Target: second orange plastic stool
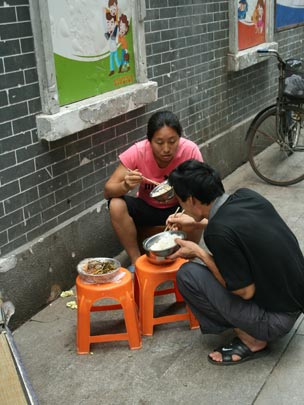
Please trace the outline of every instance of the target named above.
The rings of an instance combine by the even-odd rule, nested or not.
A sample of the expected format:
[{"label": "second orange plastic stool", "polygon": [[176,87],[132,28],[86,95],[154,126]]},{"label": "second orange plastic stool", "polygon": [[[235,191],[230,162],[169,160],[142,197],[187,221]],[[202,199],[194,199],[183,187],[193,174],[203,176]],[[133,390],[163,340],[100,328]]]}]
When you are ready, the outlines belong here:
[{"label": "second orange plastic stool", "polygon": [[[125,276],[117,282],[101,284],[89,284],[82,281],[78,275],[76,280],[77,302],[77,350],[78,354],[85,354],[89,353],[91,343],[103,342],[121,340],[128,340],[130,349],[140,349],[142,345],[140,332],[137,313],[137,309],[133,294],[133,287],[132,276],[128,270],[122,268],[121,271],[125,273]],[[94,311],[100,311],[120,309],[123,308],[126,333],[117,333],[92,336],[90,333],[90,313]],[[104,298],[112,298],[119,302],[119,304],[107,305],[97,305],[93,306],[93,303]]]},{"label": "second orange plastic stool", "polygon": [[[187,320],[189,321],[191,330],[200,327],[198,322],[188,307],[186,305],[186,312],[182,313],[163,316],[158,317],[154,317],[154,297],[157,295],[161,295],[174,293],[175,295],[176,302],[182,302],[183,298],[179,292],[176,285],[176,274],[181,265],[187,261],[180,258],[168,265],[156,265],[149,262],[146,255],[143,255],[138,258],[135,264],[136,269],[135,274],[135,299],[139,307],[139,317],[143,336],[144,335],[153,335],[153,329],[154,325],[172,322]],[[165,290],[156,290],[158,286],[167,281],[173,281],[173,288],[163,289]]]}]

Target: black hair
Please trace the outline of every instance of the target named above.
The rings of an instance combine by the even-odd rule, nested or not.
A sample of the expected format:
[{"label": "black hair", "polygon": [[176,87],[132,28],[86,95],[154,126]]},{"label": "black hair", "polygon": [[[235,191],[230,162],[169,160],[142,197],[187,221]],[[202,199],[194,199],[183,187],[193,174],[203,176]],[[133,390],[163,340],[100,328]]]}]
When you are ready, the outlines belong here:
[{"label": "black hair", "polygon": [[192,196],[199,200],[202,203],[208,205],[218,197],[222,195],[225,192],[223,184],[217,171],[207,164],[194,159],[190,159],[182,163],[169,174],[169,184],[173,187],[176,194],[182,201],[186,201],[188,197]]},{"label": "black hair", "polygon": [[181,137],[183,132],[182,127],[176,115],[170,111],[161,111],[153,114],[150,118],[148,122],[147,129],[147,137],[150,143],[152,139],[155,132],[162,128],[162,127],[167,126],[175,130],[179,137]]}]

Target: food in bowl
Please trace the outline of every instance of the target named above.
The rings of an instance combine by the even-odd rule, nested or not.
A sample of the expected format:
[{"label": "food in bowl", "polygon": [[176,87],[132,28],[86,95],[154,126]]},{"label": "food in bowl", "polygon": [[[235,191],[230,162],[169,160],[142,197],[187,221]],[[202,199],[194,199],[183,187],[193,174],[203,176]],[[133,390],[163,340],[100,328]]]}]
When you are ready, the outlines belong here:
[{"label": "food in bowl", "polygon": [[98,260],[94,259],[87,261],[87,267],[85,271],[89,274],[92,275],[96,275],[105,274],[113,271],[116,267],[114,263],[109,261],[102,262]]},{"label": "food in bowl", "polygon": [[111,258],[107,258],[88,258],[83,260],[78,264],[77,268],[80,278],[84,281],[88,283],[95,283],[95,284],[111,282],[115,277],[119,271],[121,267],[121,265],[119,261],[115,259]]},{"label": "food in bowl", "polygon": [[150,245],[150,250],[155,251],[162,251],[166,249],[168,249],[175,246],[176,244],[175,239],[179,237],[180,236],[176,233],[167,232],[163,232],[163,235],[158,238],[155,242]]},{"label": "food in bowl", "polygon": [[143,241],[143,247],[146,253],[148,260],[154,264],[166,264],[171,263],[175,261],[175,259],[171,259],[167,257],[174,253],[179,249],[179,245],[175,241],[176,238],[186,239],[186,233],[179,231],[167,231],[159,233],[148,238]]},{"label": "food in bowl", "polygon": [[174,190],[172,186],[168,183],[168,180],[165,180],[165,181],[161,183],[153,189],[150,193],[150,197],[154,198],[160,202],[166,202],[174,197]]},{"label": "food in bowl", "polygon": [[153,193],[153,194],[155,197],[167,192],[172,189],[170,185],[166,183],[167,184],[161,184],[158,186],[156,188]]}]

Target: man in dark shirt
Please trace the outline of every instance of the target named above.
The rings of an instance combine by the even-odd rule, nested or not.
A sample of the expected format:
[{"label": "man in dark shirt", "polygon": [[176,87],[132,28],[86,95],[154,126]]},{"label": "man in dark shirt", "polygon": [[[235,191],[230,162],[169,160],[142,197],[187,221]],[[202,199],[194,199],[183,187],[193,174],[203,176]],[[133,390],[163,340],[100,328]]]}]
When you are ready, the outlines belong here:
[{"label": "man in dark shirt", "polygon": [[216,349],[207,356],[211,363],[219,365],[232,365],[267,354],[269,342],[287,334],[293,326],[304,307],[304,258],[296,238],[270,202],[254,191],[243,188],[230,195],[226,194],[219,176],[209,165],[193,160],[188,160],[177,167],[169,176],[169,182],[173,187],[180,204],[188,215],[170,216],[166,222],[176,229],[182,229],[186,232],[196,227],[204,228],[204,240],[209,252],[193,242],[177,239],[180,248],[171,258],[181,257],[189,259],[201,259],[198,261],[190,261],[182,266],[177,273],[177,282],[180,292],[198,320],[203,333],[220,333],[233,327],[236,336],[229,345]]}]

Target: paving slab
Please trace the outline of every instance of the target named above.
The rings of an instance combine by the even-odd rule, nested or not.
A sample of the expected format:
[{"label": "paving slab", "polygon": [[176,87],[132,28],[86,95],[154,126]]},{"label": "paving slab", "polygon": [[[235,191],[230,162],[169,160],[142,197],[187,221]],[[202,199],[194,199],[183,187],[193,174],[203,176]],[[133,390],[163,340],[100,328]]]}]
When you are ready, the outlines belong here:
[{"label": "paving slab", "polygon": [[255,403],[257,405],[274,405],[297,404],[304,404],[304,366],[304,335],[302,330],[302,333],[297,332],[286,346],[285,350],[280,360],[269,376],[258,397]]}]

